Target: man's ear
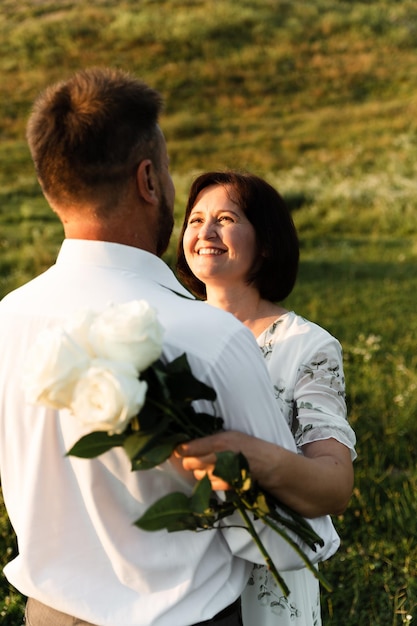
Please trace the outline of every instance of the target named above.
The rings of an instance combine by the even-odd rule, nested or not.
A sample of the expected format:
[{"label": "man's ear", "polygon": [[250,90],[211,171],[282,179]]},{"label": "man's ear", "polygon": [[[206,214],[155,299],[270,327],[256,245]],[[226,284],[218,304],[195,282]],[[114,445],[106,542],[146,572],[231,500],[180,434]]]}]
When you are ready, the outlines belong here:
[{"label": "man's ear", "polygon": [[155,204],[159,201],[157,179],[155,168],[153,162],[149,159],[144,159],[139,163],[136,174],[137,185],[139,193],[145,201],[151,204]]}]

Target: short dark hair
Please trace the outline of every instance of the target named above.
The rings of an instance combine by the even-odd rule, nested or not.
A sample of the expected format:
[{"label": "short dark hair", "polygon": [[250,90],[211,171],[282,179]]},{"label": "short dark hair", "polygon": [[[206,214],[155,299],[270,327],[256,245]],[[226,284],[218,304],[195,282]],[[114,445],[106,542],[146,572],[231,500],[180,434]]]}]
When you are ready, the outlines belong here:
[{"label": "short dark hair", "polygon": [[191,211],[199,194],[203,189],[212,185],[230,186],[232,198],[243,211],[255,230],[259,254],[248,277],[248,283],[256,286],[262,298],[274,302],[281,302],[291,293],[296,281],[299,259],[299,244],[297,232],[289,209],[278,191],[263,179],[253,174],[234,171],[210,172],[201,175],[192,183],[178,245],[177,264],[178,276],[183,282],[196,296],[206,299],[206,286],[192,273],[186,261],[183,246],[183,237]]},{"label": "short dark hair", "polygon": [[63,205],[82,200],[93,200],[97,195],[105,197],[109,193],[109,203],[115,198],[143,158],[159,159],[158,118],[162,105],[162,99],[159,93],[126,72],[110,68],[90,68],[76,73],[69,79],[48,87],[36,100],[27,127],[27,138],[39,181],[45,193]]}]

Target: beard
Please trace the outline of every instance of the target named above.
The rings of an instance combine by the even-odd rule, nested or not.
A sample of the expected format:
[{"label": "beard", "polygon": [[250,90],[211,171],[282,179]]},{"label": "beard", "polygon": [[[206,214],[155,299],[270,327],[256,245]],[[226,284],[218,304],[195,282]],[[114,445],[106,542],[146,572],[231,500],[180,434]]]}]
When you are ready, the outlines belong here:
[{"label": "beard", "polygon": [[165,193],[161,185],[160,194],[159,213],[157,237],[156,252],[157,256],[160,257],[164,254],[169,244],[174,225],[173,207],[170,207]]}]

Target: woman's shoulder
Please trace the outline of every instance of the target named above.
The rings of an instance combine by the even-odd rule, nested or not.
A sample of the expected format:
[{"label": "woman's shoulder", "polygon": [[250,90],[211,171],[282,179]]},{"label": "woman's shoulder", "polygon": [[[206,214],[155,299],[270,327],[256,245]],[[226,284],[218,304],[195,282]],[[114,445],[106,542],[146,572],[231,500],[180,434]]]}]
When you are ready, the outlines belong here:
[{"label": "woman's shoulder", "polygon": [[302,334],[309,334],[313,336],[318,337],[323,339],[339,341],[327,329],[317,323],[310,320],[300,315],[293,311],[290,311],[288,317],[288,327],[292,329],[294,332],[298,332]]},{"label": "woman's shoulder", "polygon": [[341,348],[339,340],[323,327],[298,314],[294,311],[288,311],[272,323],[258,339],[258,343],[263,343],[272,342],[275,344],[283,344],[302,347],[305,351],[333,349],[339,351]]}]

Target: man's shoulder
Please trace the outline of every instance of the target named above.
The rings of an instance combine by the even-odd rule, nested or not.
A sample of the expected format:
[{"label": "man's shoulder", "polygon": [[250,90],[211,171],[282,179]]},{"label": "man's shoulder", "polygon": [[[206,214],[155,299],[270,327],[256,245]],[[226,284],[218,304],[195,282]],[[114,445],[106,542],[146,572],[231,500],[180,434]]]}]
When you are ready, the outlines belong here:
[{"label": "man's shoulder", "polygon": [[239,335],[249,335],[255,343],[250,331],[231,314],[200,301],[183,299],[178,297],[176,301],[172,301],[172,306],[167,309],[163,308],[158,311],[162,324],[167,328],[169,339],[173,338],[192,349],[198,351],[202,349],[207,353],[223,349],[225,345],[233,341],[238,341]]},{"label": "man's shoulder", "polygon": [[0,310],[15,309],[29,306],[33,296],[44,279],[44,276],[47,275],[50,270],[46,270],[46,271],[10,292],[6,294],[0,302]]},{"label": "man's shoulder", "polygon": [[229,367],[237,367],[246,361],[251,361],[255,363],[257,358],[261,359],[260,353],[253,334],[241,323],[232,314],[211,306],[204,302],[176,297],[158,301],[158,316],[165,331],[165,344],[164,349],[169,360],[185,352],[189,358],[197,367],[207,371],[217,368],[224,373]]}]

